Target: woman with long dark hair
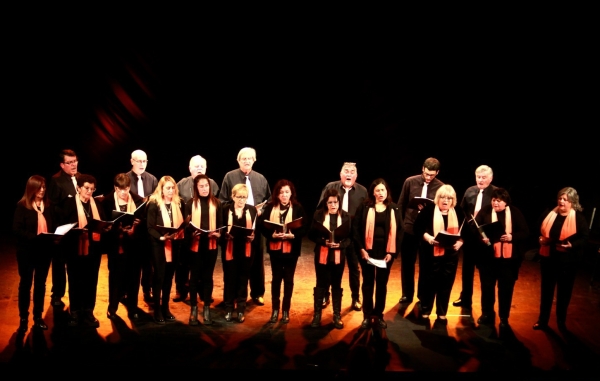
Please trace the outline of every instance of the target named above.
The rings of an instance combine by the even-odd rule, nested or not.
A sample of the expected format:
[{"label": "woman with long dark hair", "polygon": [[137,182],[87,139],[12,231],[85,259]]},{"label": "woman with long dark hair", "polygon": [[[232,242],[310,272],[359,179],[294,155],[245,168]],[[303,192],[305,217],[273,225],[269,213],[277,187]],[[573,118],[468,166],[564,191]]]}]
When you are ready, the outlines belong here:
[{"label": "woman with long dark hair", "polygon": [[38,175],[34,175],[29,178],[26,184],[24,195],[17,204],[13,221],[13,230],[17,238],[17,264],[20,278],[18,296],[18,302],[20,321],[18,332],[25,333],[28,327],[28,321],[32,284],[33,286],[33,308],[34,328],[44,330],[48,329],[42,317],[47,278],[53,251],[55,247],[51,241],[42,241],[37,237],[41,234],[51,232],[55,229],[53,218],[52,208],[49,204],[46,192],[46,183],[44,178]]},{"label": "woman with long dark hair", "polygon": [[[261,225],[262,232],[266,239],[267,251],[270,257],[272,272],[271,294],[272,298],[272,314],[269,323],[277,323],[280,307],[282,311],[281,323],[287,324],[290,318],[289,314],[294,285],[294,276],[297,262],[301,252],[302,240],[306,230],[306,217],[302,205],[297,201],[295,187],[291,181],[283,179],[276,182],[270,201],[262,215],[264,219],[274,223],[284,225],[283,231],[278,231]],[[286,226],[291,223],[299,226],[289,230]],[[281,285],[283,281],[284,287],[283,301],[281,299]],[[300,219],[298,222],[293,222]]]},{"label": "woman with long dark hair", "polygon": [[[363,311],[364,319],[360,328],[369,328],[373,317],[377,319],[379,328],[386,329],[387,325],[383,318],[383,314],[386,302],[388,280],[391,266],[398,253],[401,229],[400,218],[397,205],[392,202],[390,188],[384,179],[380,178],[373,181],[369,187],[368,198],[358,207],[352,227],[356,252],[360,253],[363,278],[362,288],[363,298]],[[372,301],[375,294],[375,303]],[[382,267],[373,264],[376,263]]]},{"label": "woman with long dark hair", "polygon": [[[217,244],[221,234],[219,229],[223,226],[223,219],[220,201],[213,195],[210,180],[206,175],[200,174],[193,179],[193,197],[185,204],[185,215],[190,217],[190,232],[187,246],[190,260],[190,275],[189,284],[191,311],[189,321],[189,325],[198,325],[197,293],[200,293],[204,302],[203,313],[204,324],[209,325],[213,323],[210,311],[210,307],[214,285],[213,276],[218,251]],[[199,281],[203,288],[198,290]]]}]

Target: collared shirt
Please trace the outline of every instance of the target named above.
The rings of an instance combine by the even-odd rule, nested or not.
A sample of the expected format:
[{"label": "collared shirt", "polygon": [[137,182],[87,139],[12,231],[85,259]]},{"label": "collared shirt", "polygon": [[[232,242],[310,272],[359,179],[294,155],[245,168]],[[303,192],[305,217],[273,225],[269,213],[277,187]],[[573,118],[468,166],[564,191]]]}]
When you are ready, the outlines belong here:
[{"label": "collared shirt", "polygon": [[[145,171],[141,175],[144,186],[144,193],[145,197],[149,197],[154,191],[158,184],[157,178],[151,174]],[[126,173],[131,178],[130,193],[131,193],[137,196],[139,195],[138,190],[138,176],[134,171],[130,171]]]},{"label": "collared shirt", "polygon": [[[265,177],[261,174],[253,170],[248,175],[252,188],[252,193],[254,200],[254,205],[258,205],[271,197],[271,191],[268,183]],[[246,184],[246,174],[238,168],[227,173],[224,177],[219,195],[219,199],[223,202],[231,201],[231,192],[233,187],[238,184]]]},{"label": "collared shirt", "polygon": [[[425,182],[422,175],[421,174],[409,177],[405,180],[398,202],[399,209],[403,224],[404,231],[409,234],[413,234],[413,225],[419,213],[418,209],[407,208],[409,203],[414,197],[421,197],[422,190]],[[427,186],[427,198],[434,199],[436,192],[444,183],[435,177]]]},{"label": "collared shirt", "polygon": [[[360,184],[355,182],[353,187],[349,190],[348,209],[348,214],[353,218],[358,207],[368,196],[368,192],[366,188]],[[346,190],[343,185],[342,181],[335,181],[329,183],[323,188],[318,205],[317,204],[317,209],[321,207],[325,193],[329,189],[335,189],[339,192],[340,196],[340,200],[343,200]]]}]

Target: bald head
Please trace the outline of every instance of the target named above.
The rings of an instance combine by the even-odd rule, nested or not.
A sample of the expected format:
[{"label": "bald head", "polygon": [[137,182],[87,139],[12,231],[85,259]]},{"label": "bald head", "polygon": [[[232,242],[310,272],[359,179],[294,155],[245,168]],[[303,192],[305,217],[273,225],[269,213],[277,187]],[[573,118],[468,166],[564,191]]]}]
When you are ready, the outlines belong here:
[{"label": "bald head", "polygon": [[191,157],[189,164],[189,170],[192,177],[193,178],[200,174],[205,174],[207,167],[207,163],[205,159],[199,155],[198,155]]},{"label": "bald head", "polygon": [[146,153],[144,151],[140,150],[136,150],[132,152],[130,161],[131,161],[132,166],[132,170],[135,174],[140,175],[145,172],[146,168],[148,162]]}]

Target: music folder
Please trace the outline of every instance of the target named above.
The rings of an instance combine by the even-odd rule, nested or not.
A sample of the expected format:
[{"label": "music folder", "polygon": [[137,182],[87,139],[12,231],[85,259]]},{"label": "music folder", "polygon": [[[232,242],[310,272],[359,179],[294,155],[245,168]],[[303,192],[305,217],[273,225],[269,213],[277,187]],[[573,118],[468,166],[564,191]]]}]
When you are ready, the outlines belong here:
[{"label": "music folder", "polygon": [[444,247],[449,247],[447,248],[453,247],[456,242],[461,238],[460,234],[453,234],[449,233],[446,231],[442,231],[438,233],[434,239],[439,243],[439,246]]},{"label": "music folder", "polygon": [[417,209],[418,211],[418,205],[423,205],[423,207],[434,203],[434,200],[428,198],[420,197],[413,197],[409,202],[407,209]]},{"label": "music folder", "polygon": [[328,230],[321,222],[313,221],[313,228],[321,234],[322,238],[327,240],[331,243],[339,243],[350,235],[350,220],[348,220],[342,224],[332,231]]},{"label": "music folder", "polygon": [[505,234],[505,229],[499,221],[496,221],[491,223],[480,225],[479,228],[480,232],[483,231],[488,238],[492,243],[499,242],[501,237],[501,236]]},{"label": "music folder", "polygon": [[302,216],[286,224],[281,224],[264,219],[263,224],[268,230],[273,231],[280,233],[286,232],[290,230],[297,229],[302,227]]}]

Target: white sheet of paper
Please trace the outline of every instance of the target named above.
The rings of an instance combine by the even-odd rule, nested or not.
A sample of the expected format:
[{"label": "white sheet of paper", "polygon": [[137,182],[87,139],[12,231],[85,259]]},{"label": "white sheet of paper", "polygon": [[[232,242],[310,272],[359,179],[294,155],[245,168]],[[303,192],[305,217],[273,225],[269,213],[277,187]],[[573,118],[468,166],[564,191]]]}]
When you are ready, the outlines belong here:
[{"label": "white sheet of paper", "polygon": [[380,260],[369,257],[368,262],[369,263],[377,267],[383,268],[387,268],[387,262],[386,264],[385,260]]}]

